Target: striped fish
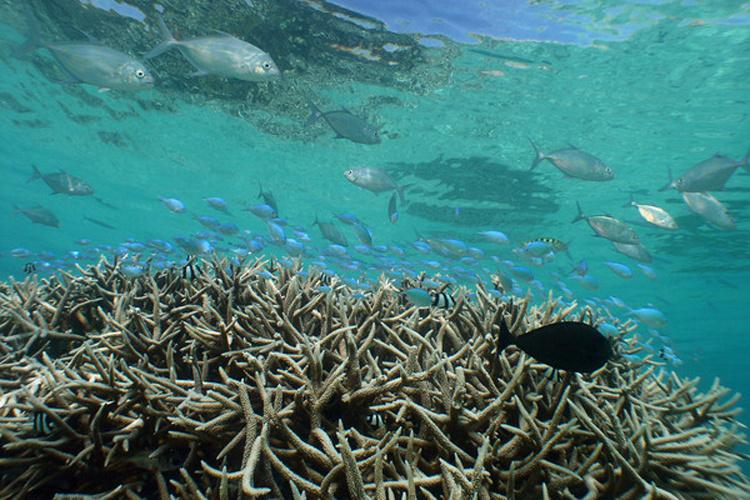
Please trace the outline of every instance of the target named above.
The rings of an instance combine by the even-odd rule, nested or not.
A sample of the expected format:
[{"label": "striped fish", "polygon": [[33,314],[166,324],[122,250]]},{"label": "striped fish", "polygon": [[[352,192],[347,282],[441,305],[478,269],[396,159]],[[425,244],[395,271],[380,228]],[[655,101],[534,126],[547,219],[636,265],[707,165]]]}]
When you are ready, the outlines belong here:
[{"label": "striped fish", "polygon": [[192,256],[188,255],[186,258],[186,263],[181,269],[182,278],[191,281],[197,277],[202,272],[200,266],[197,265],[196,260]]},{"label": "striped fish", "polygon": [[568,252],[568,244],[556,238],[550,237],[540,237],[529,241],[525,243],[527,244],[533,242],[540,242],[545,243],[550,245],[555,252]]},{"label": "striped fish", "polygon": [[456,301],[451,295],[444,292],[440,292],[432,294],[432,307],[442,308],[445,309],[449,309],[456,305]]},{"label": "striped fish", "polygon": [[384,420],[382,416],[378,413],[369,413],[365,418],[366,423],[373,428],[380,428],[384,426]]},{"label": "striped fish", "polygon": [[32,426],[34,433],[42,435],[48,435],[52,433],[56,428],[56,424],[47,413],[36,411],[32,413],[33,422]]}]

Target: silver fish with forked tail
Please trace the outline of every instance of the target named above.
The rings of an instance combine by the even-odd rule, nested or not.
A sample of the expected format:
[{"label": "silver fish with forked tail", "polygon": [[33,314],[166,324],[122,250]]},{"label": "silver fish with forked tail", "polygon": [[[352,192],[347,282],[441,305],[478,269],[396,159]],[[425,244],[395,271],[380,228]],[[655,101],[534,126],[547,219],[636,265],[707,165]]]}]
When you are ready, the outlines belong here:
[{"label": "silver fish with forked tail", "polygon": [[724,230],[732,230],[736,229],[735,223],[725,206],[717,199],[709,193],[704,193],[682,192],[683,199],[690,209],[690,210],[704,218],[708,222],[717,227]]},{"label": "silver fish with forked tail", "polygon": [[27,182],[30,182],[41,178],[52,190],[52,194],[64,194],[72,196],[84,196],[91,195],[95,192],[88,183],[81,179],[68,174],[62,171],[44,174],[40,171],[36,165],[32,165],[33,169],[33,173]]},{"label": "silver fish with forked tail", "polygon": [[700,162],[687,170],[683,175],[673,181],[670,168],[669,173],[669,182],[659,190],[664,191],[670,188],[673,188],[681,192],[702,192],[723,190],[727,181],[734,173],[737,169],[741,167],[750,172],[750,150],[748,150],[744,157],[739,161],[728,157],[717,154],[710,158]]},{"label": "silver fish with forked tail", "polygon": [[326,122],[337,135],[338,138],[344,138],[356,143],[365,144],[379,144],[381,141],[378,129],[368,123],[364,120],[345,109],[325,112],[321,111],[314,103],[309,102],[310,109],[312,111],[307,123],[309,125],[321,118]]},{"label": "silver fish with forked tail", "polygon": [[532,163],[530,170],[532,170],[540,163],[545,160],[549,161],[566,175],[584,180],[595,181],[608,181],[614,179],[614,171],[601,160],[594,156],[573,146],[548,153],[542,152],[532,140],[528,139],[535,151],[536,156]]},{"label": "silver fish with forked tail", "polygon": [[598,235],[614,242],[629,244],[636,244],[640,241],[636,232],[629,226],[623,222],[611,216],[607,215],[585,216],[579,203],[577,201],[578,215],[573,219],[573,223],[577,222],[585,219],[594,232]]},{"label": "silver fish with forked tail", "polygon": [[384,169],[373,167],[361,167],[349,169],[343,173],[346,179],[356,185],[376,194],[388,191],[396,191],[401,202],[404,202],[404,189],[408,186],[399,186]]},{"label": "silver fish with forked tail", "polygon": [[93,40],[89,42],[62,42],[46,43],[42,41],[39,24],[29,4],[25,2],[25,9],[28,27],[30,32],[28,40],[16,52],[21,55],[43,47],[49,50],[66,74],[68,78],[61,83],[83,83],[93,85],[103,89],[112,89],[126,91],[136,91],[150,88],[154,82],[154,78],[140,61],[126,54],[106,46]]},{"label": "silver fish with forked tail", "polygon": [[642,218],[651,224],[664,229],[677,229],[678,225],[672,216],[664,209],[659,206],[636,203],[632,195],[631,194],[630,200],[624,207],[628,207],[632,206],[637,208]]},{"label": "silver fish with forked tail", "polygon": [[147,53],[143,58],[151,59],[174,47],[178,48],[183,55],[198,70],[190,76],[217,75],[247,81],[265,81],[280,77],[280,71],[270,55],[254,45],[239,39],[228,33],[219,32],[215,35],[202,37],[186,40],[176,40],[159,14],[158,19],[161,35],[165,40]]}]

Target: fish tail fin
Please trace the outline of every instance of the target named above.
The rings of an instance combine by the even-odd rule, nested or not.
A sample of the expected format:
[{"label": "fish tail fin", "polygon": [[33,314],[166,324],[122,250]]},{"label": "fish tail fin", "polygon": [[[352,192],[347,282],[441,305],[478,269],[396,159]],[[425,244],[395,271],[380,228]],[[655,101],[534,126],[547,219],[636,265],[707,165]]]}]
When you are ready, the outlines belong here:
[{"label": "fish tail fin", "polygon": [[665,191],[667,190],[673,186],[673,178],[671,168],[668,168],[668,180],[667,184],[666,184],[657,191],[661,192]]},{"label": "fish tail fin", "polygon": [[515,338],[511,333],[508,327],[506,319],[503,317],[500,323],[500,332],[497,341],[498,354],[506,348],[514,343]]},{"label": "fish tail fin", "polygon": [[578,210],[578,214],[576,216],[572,221],[572,223],[575,223],[581,220],[583,220],[587,217],[584,214],[579,202],[577,201],[576,200],[576,205]]},{"label": "fish tail fin", "polygon": [[741,158],[740,165],[748,172],[750,172],[750,149],[748,149],[748,150],[742,159]]},{"label": "fish tail fin", "polygon": [[535,157],[533,161],[529,170],[532,170],[537,167],[539,163],[546,159],[546,156],[530,138],[528,138],[529,142],[533,148],[535,152]]},{"label": "fish tail fin", "polygon": [[317,214],[316,213],[315,218],[311,225],[316,226],[314,225],[319,225],[319,220],[317,216]]},{"label": "fish tail fin", "polygon": [[27,179],[27,183],[42,178],[42,174],[36,165],[32,164],[33,172],[31,176]]},{"label": "fish tail fin", "polygon": [[635,206],[635,203],[634,198],[632,193],[630,193],[629,196],[629,201],[624,204],[623,207],[627,208],[628,207]]},{"label": "fish tail fin", "polygon": [[167,26],[161,14],[158,14],[158,22],[161,36],[163,41],[143,56],[144,59],[150,59],[160,55],[174,46],[178,43]]},{"label": "fish tail fin", "polygon": [[24,2],[24,14],[28,30],[28,37],[24,43],[15,49],[15,53],[16,57],[22,57],[27,55],[42,46],[43,44],[41,37],[41,30],[39,22],[35,15],[31,6],[30,2]]},{"label": "fish tail fin", "polygon": [[310,109],[310,113],[305,126],[309,126],[313,124],[322,117],[322,113],[320,109],[311,101],[313,100],[308,100],[308,106]]},{"label": "fish tail fin", "polygon": [[258,199],[262,198],[263,194],[262,184],[259,182],[258,181],[259,188],[259,192],[257,198]]},{"label": "fish tail fin", "polygon": [[407,185],[396,186],[396,191],[398,195],[399,200],[402,204],[405,203],[405,190],[413,185],[411,184],[405,184]]}]

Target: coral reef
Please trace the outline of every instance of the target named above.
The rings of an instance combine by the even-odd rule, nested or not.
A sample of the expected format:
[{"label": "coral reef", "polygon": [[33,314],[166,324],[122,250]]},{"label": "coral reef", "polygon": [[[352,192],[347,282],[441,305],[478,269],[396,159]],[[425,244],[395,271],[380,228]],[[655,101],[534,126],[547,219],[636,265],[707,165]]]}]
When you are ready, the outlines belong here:
[{"label": "coral reef", "polygon": [[[49,279],[32,279],[0,285],[0,497],[43,497],[58,493],[120,497],[236,498],[243,495],[283,498],[500,498],[736,498],[750,495],[747,479],[739,472],[737,398],[716,383],[705,394],[697,391],[697,382],[662,370],[650,357],[620,357],[590,376],[556,373],[512,347],[497,353],[498,318],[506,317],[516,333],[566,317],[596,322],[593,310],[561,307],[555,297],[537,306],[522,298],[508,304],[488,295],[480,285],[473,303],[461,298],[452,310],[406,308],[394,286],[387,282],[362,295],[334,280],[321,292],[322,276],[261,261],[239,267],[224,261],[205,262],[197,276],[187,279],[178,268],[131,279],[121,275],[116,264],[103,261],[75,276],[63,273]],[[633,354],[639,350],[630,323],[621,324],[620,351]],[[42,415],[53,430],[43,433],[33,422]]]}]

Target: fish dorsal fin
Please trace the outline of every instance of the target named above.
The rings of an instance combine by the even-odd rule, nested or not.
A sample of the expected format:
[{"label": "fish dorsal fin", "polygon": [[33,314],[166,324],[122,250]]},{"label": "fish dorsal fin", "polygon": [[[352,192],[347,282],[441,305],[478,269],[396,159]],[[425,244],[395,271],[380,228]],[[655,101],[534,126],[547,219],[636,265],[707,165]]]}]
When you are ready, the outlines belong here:
[{"label": "fish dorsal fin", "polygon": [[507,347],[515,343],[515,338],[508,327],[506,318],[502,315],[500,323],[500,331],[497,342],[498,354],[503,351]]},{"label": "fish dorsal fin", "polygon": [[211,29],[210,31],[216,34],[221,35],[224,37],[237,38],[236,36],[224,31],[216,29]]},{"label": "fish dorsal fin", "polygon": [[86,38],[88,42],[93,44],[102,45],[102,42],[100,41],[95,37],[89,33],[79,28],[75,27],[74,28],[75,30],[82,34]]},{"label": "fish dorsal fin", "polygon": [[573,144],[569,142],[567,142],[568,147],[572,149],[579,150],[579,148]]}]

